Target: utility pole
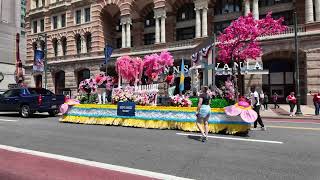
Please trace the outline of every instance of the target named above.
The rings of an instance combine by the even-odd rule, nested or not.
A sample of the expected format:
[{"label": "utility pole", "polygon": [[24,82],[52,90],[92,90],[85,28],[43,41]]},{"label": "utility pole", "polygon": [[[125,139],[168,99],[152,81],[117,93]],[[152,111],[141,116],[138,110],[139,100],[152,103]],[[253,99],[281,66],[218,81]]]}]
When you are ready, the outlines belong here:
[{"label": "utility pole", "polygon": [[296,87],[297,105],[296,115],[302,115],[301,109],[300,104],[301,106],[301,102],[300,85],[300,75],[299,70],[300,72],[299,63],[299,50],[298,45],[297,24],[298,24],[297,20],[297,16],[296,9],[293,14],[294,16],[294,31],[295,37],[294,35],[295,49],[295,62],[296,74],[295,72]]},{"label": "utility pole", "polygon": [[48,69],[47,58],[47,35],[46,33],[44,34],[40,34],[38,35],[38,39],[40,42],[40,38],[44,38],[44,43],[45,41],[43,52],[44,50],[44,75],[45,85],[45,89],[47,89],[47,73]]}]

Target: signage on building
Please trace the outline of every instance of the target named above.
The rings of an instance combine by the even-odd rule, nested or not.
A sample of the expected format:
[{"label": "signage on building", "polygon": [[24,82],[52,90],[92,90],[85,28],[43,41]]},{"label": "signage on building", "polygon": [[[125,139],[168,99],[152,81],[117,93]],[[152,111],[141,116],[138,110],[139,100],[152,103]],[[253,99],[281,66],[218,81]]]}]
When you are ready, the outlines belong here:
[{"label": "signage on building", "polygon": [[[172,69],[173,67],[173,72],[175,75],[179,75],[181,70],[180,66],[173,66]],[[184,69],[185,74],[187,75],[189,71],[189,65],[184,65],[185,68]],[[170,68],[166,68],[164,72],[164,74],[169,74]]]},{"label": "signage on building", "polygon": [[117,107],[117,115],[120,116],[135,116],[135,105],[137,105],[133,102],[118,102]]},{"label": "signage on building", "polygon": [[[268,74],[268,71],[263,69],[263,63],[260,61],[248,61],[246,62],[239,62],[241,63],[235,62],[234,65],[234,70],[237,75],[239,67],[240,65],[240,73],[243,74]],[[231,65],[221,63],[217,62],[215,67],[216,75],[231,75],[232,73],[232,69]]]}]

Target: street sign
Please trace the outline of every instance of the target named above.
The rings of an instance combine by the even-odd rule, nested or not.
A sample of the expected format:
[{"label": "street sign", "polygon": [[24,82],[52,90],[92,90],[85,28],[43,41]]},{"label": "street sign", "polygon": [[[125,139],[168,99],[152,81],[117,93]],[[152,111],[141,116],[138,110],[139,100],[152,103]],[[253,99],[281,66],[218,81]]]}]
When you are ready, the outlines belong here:
[{"label": "street sign", "polygon": [[118,102],[117,107],[117,115],[120,116],[135,116],[135,105],[137,105],[133,102]]}]

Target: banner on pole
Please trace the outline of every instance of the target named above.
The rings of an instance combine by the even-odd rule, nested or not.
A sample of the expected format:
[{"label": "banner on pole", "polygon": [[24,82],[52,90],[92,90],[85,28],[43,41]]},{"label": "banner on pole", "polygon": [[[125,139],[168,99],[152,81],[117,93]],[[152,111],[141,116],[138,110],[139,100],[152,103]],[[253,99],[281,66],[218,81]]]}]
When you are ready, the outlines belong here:
[{"label": "banner on pole", "polygon": [[34,55],[34,59],[33,70],[35,72],[43,72],[44,70],[44,52],[41,50],[36,50]]}]

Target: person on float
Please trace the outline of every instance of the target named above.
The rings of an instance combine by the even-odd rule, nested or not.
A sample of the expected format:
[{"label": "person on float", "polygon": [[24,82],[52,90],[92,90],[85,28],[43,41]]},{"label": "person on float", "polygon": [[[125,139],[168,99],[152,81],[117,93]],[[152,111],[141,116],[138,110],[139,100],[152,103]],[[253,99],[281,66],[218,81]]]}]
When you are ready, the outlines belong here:
[{"label": "person on float", "polygon": [[319,91],[313,95],[313,100],[315,108],[315,114],[316,116],[319,115],[320,107],[320,91]]},{"label": "person on float", "polygon": [[98,78],[95,79],[99,79],[100,78],[98,85],[97,94],[98,92],[98,104],[106,104],[106,79],[104,73],[100,73]]},{"label": "person on float", "polygon": [[294,109],[297,102],[297,100],[295,96],[295,94],[296,93],[292,92],[287,96],[286,100],[290,107],[290,112],[289,116],[291,117],[294,116]]},{"label": "person on float", "polygon": [[253,109],[257,114],[257,118],[255,122],[254,123],[254,129],[258,128],[257,127],[257,124],[258,122],[261,127],[261,130],[266,130],[266,129],[262,120],[262,119],[260,115],[260,110],[261,106],[260,101],[260,96],[258,92],[257,91],[255,86],[253,86],[250,88],[251,94],[250,93],[251,101],[251,105],[253,108]]},{"label": "person on float", "polygon": [[[207,141],[208,139],[209,126],[208,121],[211,113],[211,109],[210,104],[211,98],[209,94],[208,93],[208,88],[207,86],[203,86],[202,89],[202,91],[199,98],[199,101],[196,114],[197,120],[196,119],[196,124],[202,135],[201,140],[203,142]],[[202,121],[204,124],[204,129],[202,126]]]}]

